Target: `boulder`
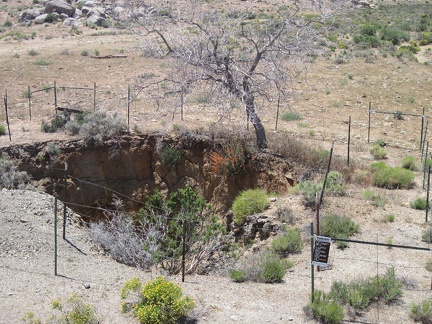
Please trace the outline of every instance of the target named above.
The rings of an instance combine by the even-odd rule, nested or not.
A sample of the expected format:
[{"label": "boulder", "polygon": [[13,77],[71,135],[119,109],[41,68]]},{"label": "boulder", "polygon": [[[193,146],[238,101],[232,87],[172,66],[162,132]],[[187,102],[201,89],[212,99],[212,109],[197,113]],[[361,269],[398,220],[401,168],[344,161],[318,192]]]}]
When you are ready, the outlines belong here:
[{"label": "boulder", "polygon": [[45,21],[48,15],[47,13],[40,15],[35,18],[34,21],[35,24],[41,24],[45,23]]},{"label": "boulder", "polygon": [[78,27],[82,25],[82,24],[78,19],[74,18],[66,18],[63,22],[63,26],[72,27]]},{"label": "boulder", "polygon": [[28,22],[33,20],[38,16],[40,16],[43,12],[44,11],[38,8],[33,8],[31,9],[30,9],[23,11],[19,17],[19,22]]},{"label": "boulder", "polygon": [[66,2],[62,0],[51,0],[46,3],[45,8],[46,12],[49,13],[56,12],[60,14],[64,13],[65,14],[69,17],[73,17],[75,10],[76,9]]},{"label": "boulder", "polygon": [[106,22],[106,19],[95,14],[87,18],[86,23],[87,26],[91,26],[93,25],[100,26],[104,25],[104,22]]}]

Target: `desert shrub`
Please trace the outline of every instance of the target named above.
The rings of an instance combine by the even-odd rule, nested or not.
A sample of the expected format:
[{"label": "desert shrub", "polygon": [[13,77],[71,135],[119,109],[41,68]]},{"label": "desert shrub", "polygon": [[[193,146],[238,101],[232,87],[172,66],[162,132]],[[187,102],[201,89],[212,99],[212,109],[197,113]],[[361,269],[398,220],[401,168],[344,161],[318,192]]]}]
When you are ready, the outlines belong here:
[{"label": "desert shrub", "polygon": [[11,189],[24,189],[28,187],[30,183],[30,177],[27,172],[23,171],[19,171],[17,166],[13,162],[8,155],[4,154],[0,156],[0,188]]},{"label": "desert shrub", "polygon": [[146,232],[146,241],[143,247],[151,256],[152,263],[157,264],[170,273],[176,274],[182,269],[181,258],[183,251],[183,232],[185,240],[186,253],[185,272],[190,273],[196,270],[200,265],[202,261],[210,257],[220,246],[221,242],[220,237],[225,233],[224,227],[215,214],[212,208],[198,192],[189,186],[184,187],[164,198],[158,190],[148,198],[145,205],[138,213],[142,235]]},{"label": "desert shrub", "polygon": [[369,151],[375,159],[385,159],[387,156],[387,150],[383,147],[379,145],[375,144],[371,147],[370,147]]},{"label": "desert shrub", "polygon": [[397,167],[389,167],[385,165],[384,166],[380,165],[377,169],[374,170],[373,179],[375,185],[379,187],[390,189],[403,189],[403,188],[407,189],[411,187],[415,176],[413,172],[409,170],[403,168]]},{"label": "desert shrub", "polygon": [[81,56],[89,56],[90,54],[88,50],[84,50],[81,52]]},{"label": "desert shrub", "polygon": [[387,199],[385,195],[383,194],[377,193],[373,191],[369,190],[364,190],[362,193],[362,198],[371,203],[373,206],[378,207],[384,207],[387,202]]},{"label": "desert shrub", "polygon": [[[287,159],[287,161],[292,162],[303,170],[316,170],[320,173],[324,173],[323,171],[327,169],[329,160],[329,151],[319,146],[310,145],[300,138],[291,136],[288,137],[281,133],[268,133],[269,142],[269,148],[274,152],[281,155]],[[349,166],[347,167],[346,158],[337,155],[333,155],[332,160],[332,170],[340,172],[344,177],[346,181],[350,180],[356,167],[356,161],[351,161]]]},{"label": "desert shrub", "polygon": [[65,126],[66,132],[70,135],[75,135],[79,134],[82,124],[79,123],[75,121],[68,121]]},{"label": "desert shrub", "polygon": [[[72,294],[63,304],[60,299],[56,299],[51,302],[51,307],[55,312],[43,323],[57,323],[80,324],[96,324],[101,323],[95,309],[91,304],[84,303],[82,299],[76,294]],[[24,316],[22,317],[22,321],[29,324],[41,324],[42,320],[36,317],[33,312],[29,312]]]},{"label": "desert shrub", "polygon": [[[309,207],[314,206],[316,202],[317,193],[321,193],[324,183],[324,179],[319,181],[315,181],[309,180],[301,181],[293,190],[294,193],[302,195],[304,204]],[[325,192],[328,194],[337,196],[345,194],[345,182],[344,178],[342,174],[336,171],[329,171],[325,188]]]},{"label": "desert shrub", "polygon": [[[142,288],[139,294],[139,301],[131,305],[130,309],[133,309],[137,318],[140,323],[153,324],[171,324],[178,323],[178,321],[186,316],[188,312],[194,308],[195,304],[193,299],[188,296],[184,296],[180,286],[159,276],[157,279],[147,282]],[[133,282],[126,282],[122,289],[121,295],[122,299],[127,299],[130,290],[134,291],[140,288],[141,284],[137,278],[132,278]]]},{"label": "desert shrub", "polygon": [[278,207],[275,212],[275,215],[276,217],[281,223],[290,225],[296,222],[296,218],[291,208],[287,206],[281,206],[283,207]]},{"label": "desert shrub", "polygon": [[180,150],[173,146],[166,144],[161,148],[160,153],[161,160],[163,164],[169,167],[174,167],[178,165],[181,161],[182,157],[182,154]]},{"label": "desert shrub", "polygon": [[[320,222],[320,234],[324,236],[332,237],[337,238],[347,238],[350,236],[359,232],[359,226],[353,221],[349,218],[345,216],[340,216],[332,214],[329,214],[324,216]],[[344,248],[347,247],[347,243],[343,242],[337,242],[337,246],[340,248]]]},{"label": "desert shrub", "polygon": [[39,60],[35,61],[35,64],[38,65],[43,66],[47,66],[53,63],[49,62],[51,61],[43,60]]},{"label": "desert shrub", "polygon": [[259,189],[250,189],[240,193],[235,199],[233,203],[232,208],[234,215],[234,221],[238,226],[244,223],[246,216],[252,215],[263,211],[269,207],[270,203],[269,199],[267,195],[263,190]]},{"label": "desert shrub", "polygon": [[33,49],[31,50],[30,50],[28,54],[31,56],[35,56],[39,55],[39,51],[38,53],[37,51]]},{"label": "desert shrub", "polygon": [[53,156],[57,155],[61,153],[61,150],[58,144],[53,142],[49,142],[47,145],[46,150],[46,152],[52,156]]},{"label": "desert shrub", "polygon": [[259,278],[261,282],[270,283],[274,283],[281,282],[286,272],[285,266],[279,256],[275,254],[271,253],[263,253],[260,258],[258,262],[258,266],[260,270]]},{"label": "desert shrub", "polygon": [[309,317],[314,318],[323,323],[334,324],[342,323],[344,318],[344,311],[342,306],[335,301],[333,299],[331,294],[327,294],[320,290],[315,290],[311,299],[309,303],[304,309],[305,312]]},{"label": "desert shrub", "polygon": [[229,273],[232,280],[236,282],[250,281],[255,282],[276,283],[281,282],[286,272],[286,269],[292,268],[293,263],[286,259],[282,259],[272,251],[266,250],[250,255],[241,261],[239,263],[235,268],[231,269]]},{"label": "desert shrub", "polygon": [[379,145],[380,147],[384,147],[388,144],[385,141],[385,140],[379,138],[373,141],[374,146],[375,145]]},{"label": "desert shrub", "polygon": [[395,215],[393,214],[388,214],[390,215],[386,215],[384,219],[384,222],[388,222],[393,223],[395,220]]},{"label": "desert shrub", "polygon": [[303,119],[301,115],[297,112],[293,112],[291,111],[289,112],[285,112],[281,114],[281,119],[285,121],[292,121],[301,120]]},{"label": "desert shrub", "polygon": [[425,268],[428,272],[432,272],[432,260],[428,260],[427,262],[426,260]]},{"label": "desert shrub", "polygon": [[125,123],[117,114],[109,115],[105,112],[94,112],[96,113],[84,115],[83,123],[80,129],[80,135],[84,136],[87,143],[91,143],[95,145],[99,145],[102,144],[104,138],[109,137],[111,138],[121,134],[122,132],[126,131],[127,127]]},{"label": "desert shrub", "polygon": [[56,17],[53,13],[50,13],[46,16],[45,21],[45,22],[49,23],[53,23],[55,21]]},{"label": "desert shrub", "polygon": [[417,210],[426,210],[428,207],[429,209],[429,204],[426,198],[422,197],[418,197],[413,201],[410,202],[410,207]]},{"label": "desert shrub", "polygon": [[293,190],[294,193],[302,195],[304,205],[309,207],[313,206],[317,203],[316,202],[317,193],[320,193],[322,189],[322,185],[319,183],[314,181],[308,180],[299,183]]},{"label": "desert shrub", "polygon": [[230,269],[230,278],[235,282],[239,283],[243,282],[247,280],[247,275],[245,271],[243,270],[236,269],[232,269],[231,271]]},{"label": "desert shrub", "polygon": [[424,324],[428,324],[432,323],[432,301],[430,300],[423,300],[421,303],[417,304],[414,303],[410,305],[409,311],[411,316],[415,322],[420,322]]},{"label": "desert shrub", "polygon": [[398,110],[393,113],[393,117],[398,120],[402,120],[404,119],[403,116],[403,112],[399,110]]},{"label": "desert shrub", "polygon": [[340,196],[345,194],[345,181],[343,175],[337,171],[331,171],[328,173],[327,180],[325,190],[326,193],[333,195]]},{"label": "desert shrub", "polygon": [[385,26],[385,28],[381,29],[380,33],[381,39],[382,40],[391,42],[394,45],[399,45],[403,42],[411,40],[409,34],[401,30],[391,26]]},{"label": "desert shrub", "polygon": [[6,135],[6,127],[4,125],[0,124],[0,136]]},{"label": "desert shrub", "polygon": [[420,168],[418,166],[419,164],[416,158],[412,156],[406,156],[401,159],[401,167],[412,171],[416,171]]},{"label": "desert shrub", "polygon": [[247,163],[250,158],[250,154],[244,143],[231,141],[226,144],[218,151],[210,153],[210,162],[213,173],[218,174],[230,176],[235,176],[244,173]]},{"label": "desert shrub", "polygon": [[272,242],[272,250],[276,253],[284,254],[291,253],[300,253],[303,246],[303,242],[302,240],[300,231],[296,228],[288,227],[282,234],[274,238]]},{"label": "desert shrub", "polygon": [[432,243],[432,229],[430,228],[427,229],[422,232],[422,241],[430,243],[431,241]]},{"label": "desert shrub", "polygon": [[60,129],[61,129],[65,126],[67,122],[67,118],[63,115],[56,115],[55,117],[48,122],[44,121],[42,121],[42,131],[48,133],[53,133]]},{"label": "desert shrub", "polygon": [[379,300],[383,300],[387,303],[390,303],[398,299],[402,296],[402,289],[403,285],[396,278],[395,272],[394,268],[389,268],[383,276],[378,276],[362,279],[358,279],[348,283],[337,281],[332,284],[330,294],[332,295],[333,299],[343,304],[349,305],[357,309],[365,309],[373,302]]},{"label": "desert shrub", "polygon": [[92,240],[96,243],[101,245],[113,258],[119,262],[142,269],[148,269],[151,264],[151,254],[143,248],[148,242],[147,237],[140,234],[132,218],[123,212],[121,210],[121,202],[117,201],[115,204],[117,205],[117,210],[110,213],[109,221],[94,223],[96,222],[90,223],[90,233]]}]

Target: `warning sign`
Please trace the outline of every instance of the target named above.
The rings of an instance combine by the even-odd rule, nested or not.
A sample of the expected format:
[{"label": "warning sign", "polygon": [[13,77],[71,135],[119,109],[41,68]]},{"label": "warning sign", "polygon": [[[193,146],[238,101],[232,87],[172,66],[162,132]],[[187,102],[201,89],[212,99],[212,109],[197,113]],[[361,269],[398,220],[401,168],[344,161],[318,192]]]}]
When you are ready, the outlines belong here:
[{"label": "warning sign", "polygon": [[315,236],[315,244],[312,261],[312,265],[318,266],[325,267],[327,266],[330,248],[331,242],[331,238],[327,237],[319,236]]}]

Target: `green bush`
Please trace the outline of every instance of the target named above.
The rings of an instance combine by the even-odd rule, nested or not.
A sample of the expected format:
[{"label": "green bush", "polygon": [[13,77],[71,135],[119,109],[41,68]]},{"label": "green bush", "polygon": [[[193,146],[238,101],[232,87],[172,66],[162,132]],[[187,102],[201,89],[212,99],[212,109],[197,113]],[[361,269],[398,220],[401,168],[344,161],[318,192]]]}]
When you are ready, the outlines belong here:
[{"label": "green bush", "polygon": [[427,229],[422,232],[422,241],[429,243],[432,242],[432,229],[430,228]]},{"label": "green bush", "polygon": [[243,282],[247,280],[247,274],[244,270],[232,269],[230,272],[230,278],[235,282],[239,283]]},{"label": "green bush", "polygon": [[342,323],[344,318],[344,311],[342,306],[332,299],[331,294],[327,294],[320,290],[315,290],[311,299],[312,299],[309,303],[304,309],[307,315],[316,319],[323,323],[334,324]]},{"label": "green bush", "polygon": [[0,136],[5,135],[6,135],[6,127],[4,125],[0,124]]},{"label": "green bush", "polygon": [[297,194],[301,194],[303,199],[303,203],[308,207],[315,206],[316,202],[317,193],[320,193],[322,190],[322,184],[319,183],[314,181],[308,180],[304,180],[306,181],[301,181],[295,188],[294,186],[293,192]]},{"label": "green bush", "polygon": [[87,304],[83,302],[81,298],[76,294],[72,294],[64,304],[60,299],[56,299],[51,302],[51,307],[57,313],[54,313],[49,317],[47,321],[42,322],[42,320],[36,317],[33,312],[29,312],[20,319],[29,324],[54,323],[83,324],[96,324],[101,323],[96,313],[95,308],[91,304]]},{"label": "green bush", "polygon": [[413,319],[416,322],[420,322],[426,324],[428,324],[432,323],[432,301],[430,300],[423,300],[420,304],[416,304],[414,303],[410,305],[410,315]]},{"label": "green bush", "polygon": [[267,195],[263,190],[259,189],[250,189],[240,193],[236,198],[233,203],[232,208],[234,215],[234,220],[235,224],[240,225],[244,223],[246,217],[263,211],[268,208],[270,204],[269,199]]},{"label": "green bush", "polygon": [[[317,192],[319,197],[323,187],[324,179],[319,181],[315,181],[309,180],[301,181],[293,190],[294,193],[303,195],[303,202],[306,206],[311,207],[315,205],[316,203]],[[325,192],[330,195],[336,196],[340,196],[345,194],[345,181],[343,175],[337,171],[330,171],[327,176],[327,180],[325,188]]]},{"label": "green bush", "polygon": [[291,112],[285,112],[281,114],[281,119],[285,121],[292,121],[301,120],[303,119],[301,115],[297,112],[293,112],[289,111]]},{"label": "green bush", "polygon": [[302,251],[303,243],[299,229],[289,227],[283,234],[274,238],[272,242],[272,250],[276,253],[286,254],[289,253],[298,253]]},{"label": "green bush", "polygon": [[259,277],[260,281],[267,283],[276,283],[281,282],[286,272],[284,264],[277,254],[269,253],[263,253],[260,258],[258,262],[258,266],[260,270]]},{"label": "green bush", "polygon": [[410,203],[410,207],[417,210],[426,210],[428,207],[429,209],[429,204],[426,198],[420,197],[419,197],[412,201]]},{"label": "green bush", "polygon": [[369,151],[375,159],[385,159],[387,156],[387,150],[383,147],[379,145],[375,144],[369,149]]},{"label": "green bush", "polygon": [[372,191],[370,190],[366,190],[362,192],[362,196],[365,200],[370,202],[373,206],[378,207],[384,207],[387,202],[387,198],[383,195]]},{"label": "green bush", "polygon": [[403,284],[397,281],[394,268],[389,268],[384,276],[376,276],[364,279],[358,279],[348,283],[337,281],[332,284],[330,294],[332,295],[333,299],[343,304],[347,304],[357,309],[365,309],[373,302],[379,300],[383,300],[387,303],[390,303],[398,299],[402,296],[402,290]]},{"label": "green bush", "polygon": [[[345,216],[340,216],[332,214],[327,214],[329,215],[324,216],[320,222],[320,234],[324,236],[332,237],[337,238],[347,238],[352,235],[359,232],[359,225],[355,224],[351,219]],[[337,246],[340,248],[344,248],[347,247],[347,243],[343,242],[337,242]]]},{"label": "green bush", "polygon": [[401,159],[401,167],[412,171],[417,171],[419,168],[419,164],[416,158],[412,156],[406,156]]},{"label": "green bush", "polygon": [[381,34],[381,40],[388,41],[392,43],[394,45],[399,45],[403,42],[409,41],[411,39],[410,38],[409,34],[394,27],[390,26],[386,26],[385,28],[381,29],[380,36]]},{"label": "green bush", "polygon": [[[194,308],[195,304],[193,299],[188,296],[183,296],[181,287],[174,283],[168,281],[161,277],[146,283],[142,288],[139,295],[139,301],[130,307],[134,312],[139,322],[149,324],[171,324],[178,323],[178,321],[186,316],[188,312]],[[130,290],[135,291],[140,288],[141,284],[135,277],[131,285],[129,281],[125,283],[126,288],[122,289],[121,296],[122,300],[128,297]]]},{"label": "green bush", "polygon": [[409,170],[403,168],[397,167],[392,167],[384,166],[376,169],[373,175],[373,180],[375,185],[379,187],[390,189],[403,189],[403,188],[407,189],[411,187],[415,176],[413,172]]},{"label": "green bush", "polygon": [[171,167],[175,167],[176,166],[181,162],[182,156],[181,152],[175,147],[170,145],[164,145],[161,150],[160,154],[162,163],[167,166]]},{"label": "green bush", "polygon": [[53,133],[60,129],[61,129],[65,126],[67,122],[67,118],[65,116],[61,115],[56,115],[55,117],[48,122],[44,121],[42,121],[42,131],[48,133]]},{"label": "green bush", "polygon": [[342,174],[336,171],[330,171],[327,176],[327,180],[326,185],[325,192],[332,195],[340,196],[345,194],[345,182],[344,178]]},{"label": "green bush", "polygon": [[238,264],[236,268],[232,269],[229,273],[232,280],[236,282],[241,282],[246,281],[272,283],[281,282],[286,272],[286,269],[293,267],[294,263],[286,259],[282,259],[272,251],[266,250],[249,255]]}]

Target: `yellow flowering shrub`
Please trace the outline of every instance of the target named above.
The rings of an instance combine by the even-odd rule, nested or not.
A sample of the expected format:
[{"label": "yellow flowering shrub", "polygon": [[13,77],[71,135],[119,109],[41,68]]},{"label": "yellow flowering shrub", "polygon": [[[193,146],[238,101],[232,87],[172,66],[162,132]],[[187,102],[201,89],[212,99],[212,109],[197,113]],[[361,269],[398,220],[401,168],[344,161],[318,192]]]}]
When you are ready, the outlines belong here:
[{"label": "yellow flowering shrub", "polygon": [[[195,304],[192,298],[183,295],[181,287],[174,283],[168,281],[162,277],[158,277],[158,278],[145,284],[142,288],[141,293],[141,299],[133,308],[138,319],[141,323],[152,324],[172,324],[177,323],[179,319],[186,316],[187,312],[194,308]],[[121,290],[123,293],[121,297],[124,299],[128,296],[124,293],[126,288]],[[136,277],[135,279],[134,277],[133,286],[137,287]],[[132,282],[128,281],[125,285],[130,286]]]}]

